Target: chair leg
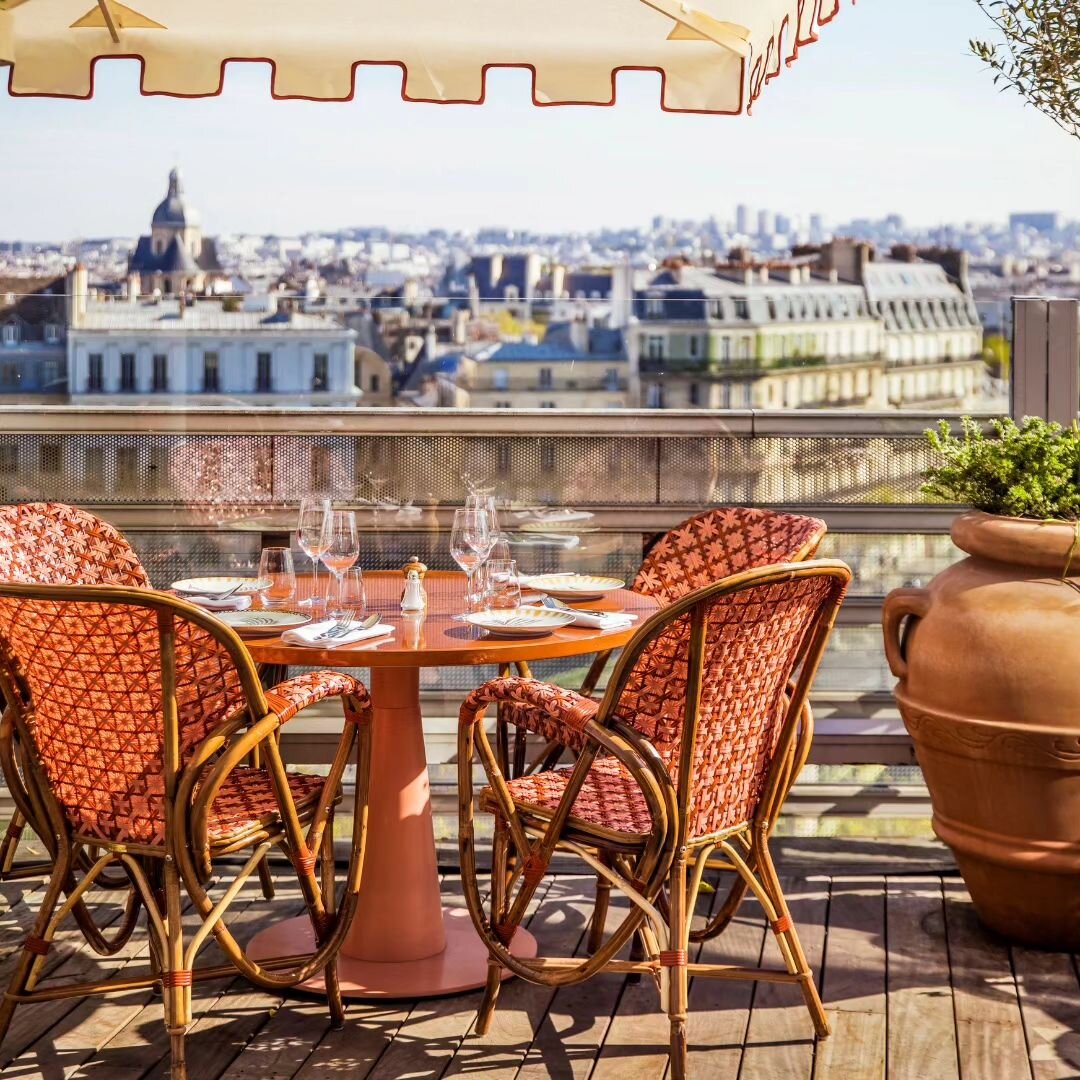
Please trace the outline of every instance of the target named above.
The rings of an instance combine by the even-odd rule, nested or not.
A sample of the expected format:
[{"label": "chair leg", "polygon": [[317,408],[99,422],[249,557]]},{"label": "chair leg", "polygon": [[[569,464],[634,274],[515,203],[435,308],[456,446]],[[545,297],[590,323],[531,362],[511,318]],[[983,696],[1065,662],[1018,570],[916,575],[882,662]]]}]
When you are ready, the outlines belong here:
[{"label": "chair leg", "polygon": [[269,863],[268,857],[264,856],[258,864],[257,870],[263,896],[266,900],[272,900],[275,895],[275,888]]},{"label": "chair leg", "polygon": [[591,954],[600,948],[603,941],[612,885],[610,881],[603,875],[598,873],[597,877],[594,909],[591,922],[587,944],[587,950]]},{"label": "chair leg", "polygon": [[662,955],[661,962],[666,972],[667,987],[665,1004],[670,1024],[670,1067],[672,1080],[686,1080],[688,1058],[687,1037],[688,995],[687,951],[689,926],[685,856],[680,854],[673,863],[669,881],[669,947],[670,955],[666,958]]},{"label": "chair leg", "polygon": [[756,847],[757,861],[761,883],[776,909],[777,918],[772,927],[776,940],[789,971],[799,976],[799,985],[818,1037],[824,1038],[830,1035],[831,1029],[818,991],[813,972],[807,960],[769,851],[767,839],[763,839]]},{"label": "chair leg", "polygon": [[191,1022],[191,992],[190,973],[184,969],[184,950],[182,916],[182,902],[179,875],[174,860],[166,862],[163,875],[163,889],[165,896],[165,922],[166,940],[162,944],[163,969],[162,974],[165,1025],[169,1035],[171,1052],[170,1073],[171,1080],[187,1080],[185,1038],[186,1032]]},{"label": "chair leg", "polygon": [[[336,902],[333,827],[334,816],[332,809],[321,842],[321,886],[323,902],[327,923],[333,918]],[[337,955],[329,960],[324,972],[331,1026],[334,1031],[344,1028],[344,1006],[341,991]]]},{"label": "chair leg", "polygon": [[49,923],[64,891],[71,865],[70,854],[66,849],[55,867],[51,876],[31,934],[27,938],[21,950],[5,995],[0,1005],[0,1044],[4,1040],[18,1003],[13,996],[25,991],[31,982],[41,953],[29,948],[31,937],[39,941],[46,940]]},{"label": "chair leg", "polygon": [[475,1034],[480,1035],[486,1035],[490,1029],[502,981],[502,969],[497,961],[489,958],[486,986],[475,1024]]},{"label": "chair leg", "polygon": [[26,824],[26,819],[19,809],[15,809],[9,822],[2,842],[0,846],[0,877],[6,876],[12,869],[22,833]]}]

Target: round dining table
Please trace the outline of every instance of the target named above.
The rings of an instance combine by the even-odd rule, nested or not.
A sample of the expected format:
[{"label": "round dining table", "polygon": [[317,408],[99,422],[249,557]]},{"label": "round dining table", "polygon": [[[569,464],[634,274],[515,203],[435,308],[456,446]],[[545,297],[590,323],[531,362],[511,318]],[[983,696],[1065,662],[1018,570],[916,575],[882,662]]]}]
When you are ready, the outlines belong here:
[{"label": "round dining table", "polygon": [[[424,580],[428,607],[423,614],[403,614],[399,606],[405,579],[399,571],[364,573],[369,610],[394,628],[394,635],[334,649],[284,643],[279,636],[246,639],[257,664],[371,669],[370,690],[374,708],[368,835],[357,912],[337,962],[343,995],[355,998],[416,998],[457,993],[485,985],[488,955],[464,908],[444,908],[441,899],[420,701],[420,671],[427,667],[500,665],[593,654],[625,646],[643,619],[658,608],[655,600],[626,589],[608,593],[600,600],[575,605],[583,610],[628,612],[639,617],[631,626],[609,631],[569,625],[541,638],[494,637],[455,617],[465,609],[465,574],[430,570]],[[306,914],[260,931],[250,944],[252,955],[263,958],[297,954],[311,949],[312,933]],[[520,956],[535,956],[536,942],[522,930],[514,938],[513,951]],[[321,975],[303,987],[317,992],[324,989]]]}]

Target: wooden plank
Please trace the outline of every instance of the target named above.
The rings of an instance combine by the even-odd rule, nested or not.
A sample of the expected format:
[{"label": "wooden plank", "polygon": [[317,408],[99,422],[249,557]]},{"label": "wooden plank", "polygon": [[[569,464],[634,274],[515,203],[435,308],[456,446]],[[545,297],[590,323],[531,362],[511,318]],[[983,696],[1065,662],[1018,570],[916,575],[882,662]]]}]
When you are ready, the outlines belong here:
[{"label": "wooden plank", "polygon": [[[698,977],[692,981],[689,1002],[689,1071],[691,1075],[737,1076],[748,1031],[755,987],[753,982]],[[759,966],[765,944],[766,927],[763,911],[751,893],[744,901],[736,917],[720,935],[704,943],[699,954],[699,962]],[[729,877],[725,876],[717,902],[725,895]]]},{"label": "wooden plank", "polygon": [[1069,428],[1076,419],[1080,401],[1080,303],[1074,299],[1052,299],[1047,302],[1048,326],[1047,359],[1047,418]]},{"label": "wooden plank", "polygon": [[1033,1076],[1038,1080],[1062,1080],[1080,1075],[1080,997],[1073,957],[1064,954],[1045,952],[1013,946],[1011,952]]},{"label": "wooden plank", "polygon": [[947,933],[961,1074],[965,1080],[1017,1080],[1031,1075],[1018,995],[1007,948],[980,925],[963,883],[946,881],[944,887]]},{"label": "wooden plank", "polygon": [[[244,1025],[261,1023],[269,1009],[268,1002],[263,1012],[237,1000],[225,1000],[231,988],[237,996],[256,989],[243,979],[195,984],[192,997],[193,1025],[188,1034],[187,1053],[190,1077],[217,1077],[250,1038],[250,1029]],[[167,1076],[169,1069],[169,1041],[164,1022],[161,998],[153,998],[112,1038],[102,1046],[98,1061],[107,1064],[109,1080],[137,1080],[141,1077]],[[284,890],[272,901],[263,900],[257,881],[248,883],[235,902],[227,918],[228,925],[239,940],[244,941],[271,919],[287,918],[301,909],[295,891],[290,895]],[[209,943],[200,955],[201,965],[225,962],[215,943]],[[236,1027],[243,1029],[238,1036]]]},{"label": "wooden plank", "polygon": [[[775,983],[757,983],[755,992],[739,1078],[743,1080],[807,1080],[812,1073],[814,1055],[814,1037],[813,1026],[800,991],[795,986]],[[793,919],[809,963],[820,985],[826,932],[826,921],[829,899],[829,882],[824,877],[806,881],[782,880]],[[762,962],[771,966],[780,966],[780,954],[770,933],[765,940]]]},{"label": "wooden plank", "polygon": [[[99,957],[91,950],[73,920],[67,920],[61,926],[48,957],[39,986],[47,986],[52,981],[82,981],[107,976],[113,969],[109,958]],[[15,1059],[61,1022],[63,1018],[80,1004],[81,998],[74,997],[20,1006],[16,1010],[0,1051],[0,1068],[5,1068]],[[90,889],[86,897],[99,927],[104,931],[115,925],[121,914],[121,908],[116,902],[117,894]],[[18,957],[18,950],[10,953],[0,965],[0,986],[6,987]]]},{"label": "wooden plank", "polygon": [[[559,989],[551,1000],[547,1013],[538,1027],[517,1075],[517,1080],[545,1080],[556,1075],[562,1080],[583,1080],[591,1075],[622,992],[625,978],[617,975],[600,975],[581,983]],[[613,892],[606,926],[613,929],[630,905],[625,897]],[[583,905],[591,915],[594,893],[593,878],[580,889],[576,903]],[[585,948],[584,936],[578,946],[578,954]]]},{"label": "wooden plank", "polygon": [[[670,1023],[662,1008],[655,979],[643,976],[637,984],[626,980],[601,1048],[592,1077],[597,1080],[651,1080],[665,1076],[669,1063]],[[700,918],[709,912],[715,899],[714,894],[702,892],[699,896],[695,914]],[[689,958],[693,963],[700,957],[702,945],[690,945]],[[696,1037],[692,1013],[688,1022],[688,1036],[691,1044]],[[692,993],[696,982],[692,980],[689,987]]]},{"label": "wooden plank", "polygon": [[889,879],[886,888],[886,920],[888,951],[888,1075],[891,1080],[920,1080],[929,1076],[939,1080],[960,1080],[941,881],[938,877]]},{"label": "wooden plank", "polygon": [[1046,300],[1037,298],[1014,298],[1013,303],[1014,322],[1012,376],[1010,383],[1010,415],[1018,421],[1026,415],[1047,416],[1048,363],[1047,359],[1048,339],[1048,312]]},{"label": "wooden plank", "polygon": [[[482,991],[478,990],[467,994],[417,1002],[400,1028],[391,1044],[375,1064],[368,1075],[379,1080],[395,1080],[407,1076],[441,1076],[454,1057],[473,1024],[482,996]],[[443,890],[444,903],[448,906],[464,906],[458,879],[448,878]],[[542,903],[547,887],[542,885],[534,899],[526,926]]]},{"label": "wooden plank", "polygon": [[887,1011],[886,992],[885,906],[884,880],[879,878],[854,882],[833,879],[831,889],[822,988],[822,995],[832,1031],[831,1037],[820,1042],[815,1060],[814,1080],[876,1080],[885,1076]]},{"label": "wooden plank", "polygon": [[[486,1080],[514,1080],[547,1015],[556,993],[555,989],[513,978],[502,987],[490,1031],[484,1036],[471,1035],[462,1041],[443,1076],[482,1072]],[[561,876],[552,880],[544,897],[530,923],[530,930],[537,936],[541,956],[580,956],[591,914],[595,877]]]}]

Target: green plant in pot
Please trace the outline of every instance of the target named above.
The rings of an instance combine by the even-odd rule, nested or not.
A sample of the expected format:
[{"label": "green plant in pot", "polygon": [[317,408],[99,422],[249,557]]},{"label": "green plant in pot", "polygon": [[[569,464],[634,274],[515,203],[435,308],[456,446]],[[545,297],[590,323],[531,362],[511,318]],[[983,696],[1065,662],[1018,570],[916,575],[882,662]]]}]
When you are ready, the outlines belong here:
[{"label": "green plant in pot", "polygon": [[989,434],[967,417],[956,435],[946,421],[927,435],[939,461],[926,472],[924,492],[932,498],[971,506],[951,523],[951,539],[967,556],[938,575],[926,588],[895,589],[886,599],[882,619],[887,659],[898,683],[894,691],[932,798],[934,831],[952,849],[980,917],[992,928],[1014,940],[1051,949],[1080,949],[1080,578],[1080,431],[1033,418],[994,421]]}]

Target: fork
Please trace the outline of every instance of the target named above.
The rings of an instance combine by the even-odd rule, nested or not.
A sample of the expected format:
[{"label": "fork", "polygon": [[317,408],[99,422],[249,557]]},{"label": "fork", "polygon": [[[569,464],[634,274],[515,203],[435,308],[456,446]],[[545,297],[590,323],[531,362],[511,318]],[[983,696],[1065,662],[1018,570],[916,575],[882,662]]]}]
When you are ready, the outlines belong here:
[{"label": "fork", "polygon": [[342,637],[350,632],[356,619],[355,613],[351,611],[346,611],[343,615],[339,616],[334,625],[328,630],[317,636],[313,640],[320,641]]}]

